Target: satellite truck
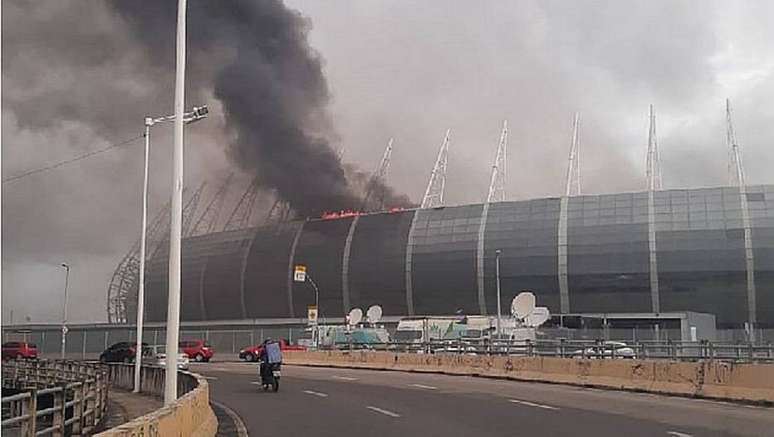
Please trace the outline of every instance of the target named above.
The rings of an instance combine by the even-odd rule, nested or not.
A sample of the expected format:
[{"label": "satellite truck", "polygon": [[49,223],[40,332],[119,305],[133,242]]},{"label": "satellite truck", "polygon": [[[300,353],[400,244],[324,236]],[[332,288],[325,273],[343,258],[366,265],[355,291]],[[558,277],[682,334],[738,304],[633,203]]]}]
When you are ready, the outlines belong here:
[{"label": "satellite truck", "polygon": [[362,310],[358,308],[354,308],[348,313],[346,325],[321,325],[317,327],[320,347],[327,348],[346,347],[360,349],[372,349],[390,342],[390,337],[388,331],[382,326],[377,324],[382,316],[382,308],[378,305],[373,305],[368,310],[364,319]]},{"label": "satellite truck", "polygon": [[535,295],[530,292],[522,292],[511,301],[511,315],[500,317],[500,334],[498,339],[497,333],[497,316],[470,315],[466,316],[408,317],[400,319],[393,340],[396,344],[417,345],[428,343],[462,340],[467,343],[486,343],[492,340],[511,342],[535,341],[537,328],[550,318],[550,313],[546,307],[535,307]]}]

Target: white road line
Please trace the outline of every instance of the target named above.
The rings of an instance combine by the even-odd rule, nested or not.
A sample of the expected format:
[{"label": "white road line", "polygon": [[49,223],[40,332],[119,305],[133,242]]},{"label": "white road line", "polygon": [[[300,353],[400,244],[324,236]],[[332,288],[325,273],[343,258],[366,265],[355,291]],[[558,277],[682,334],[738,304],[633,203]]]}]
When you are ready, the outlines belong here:
[{"label": "white road line", "polygon": [[323,397],[323,398],[328,397],[328,394],[313,391],[309,390],[304,390],[303,392],[307,394],[314,395],[314,396]]},{"label": "white road line", "polygon": [[667,435],[678,437],[694,437],[690,434],[683,433],[681,432],[673,431],[669,431],[668,430]]},{"label": "white road line", "polygon": [[365,407],[371,410],[391,417],[398,418],[400,417],[400,415],[396,413],[376,407],[372,406]]},{"label": "white road line", "polygon": [[204,379],[209,380],[218,380],[218,378],[217,377],[207,376],[203,376]]},{"label": "white road line", "polygon": [[341,376],[336,375],[332,376],[332,379],[335,379],[347,381],[355,381],[359,378],[350,377],[346,376]]},{"label": "white road line", "polygon": [[539,408],[551,410],[559,410],[559,408],[552,406],[525,401],[522,400],[510,399],[509,402],[518,404],[523,405]]},{"label": "white road line", "polygon": [[423,389],[431,390],[435,390],[439,389],[437,387],[420,384],[410,384],[410,386]]},{"label": "white road line", "polygon": [[259,381],[253,381],[251,382],[250,383],[250,384],[257,385],[261,385],[263,384]]}]

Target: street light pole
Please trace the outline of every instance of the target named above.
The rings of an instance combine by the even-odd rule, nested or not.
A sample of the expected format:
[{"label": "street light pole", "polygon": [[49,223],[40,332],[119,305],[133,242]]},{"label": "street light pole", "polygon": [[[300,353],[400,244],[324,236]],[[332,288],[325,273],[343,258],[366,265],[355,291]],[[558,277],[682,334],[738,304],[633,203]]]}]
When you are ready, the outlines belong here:
[{"label": "street light pole", "polygon": [[64,360],[65,359],[66,347],[67,321],[67,297],[69,278],[70,267],[67,263],[63,263],[60,265],[66,269],[66,273],[64,291],[64,299],[62,319],[61,334],[61,359]]},{"label": "street light pole", "polygon": [[145,124],[144,172],[143,181],[142,210],[139,273],[137,313],[136,330],[137,328],[136,338],[134,380],[134,393],[140,393],[140,382],[142,358],[142,352],[144,313],[144,291],[146,244],[147,212],[148,180],[149,156],[150,128],[153,123],[153,119],[149,117],[145,117]]},{"label": "street light pole", "polygon": [[497,327],[496,325],[497,338],[499,341],[501,332],[501,295],[500,272],[500,260],[501,250],[497,249],[495,253],[496,257],[496,280],[497,302]]},{"label": "street light pole", "polygon": [[[146,250],[147,228],[147,209],[148,187],[149,159],[150,135],[150,127],[157,123],[175,121],[175,115],[166,116],[154,118],[148,117],[145,118],[145,131],[144,170],[142,204],[142,219],[140,248],[138,298],[137,309],[135,362],[134,385],[134,392],[139,394],[140,388],[140,379],[141,371],[144,313],[144,285]],[[207,105],[199,107],[194,107],[193,110],[184,114],[183,120],[185,124],[193,123],[207,117],[208,112]]]},{"label": "street light pole", "polygon": [[187,4],[186,0],[178,0],[176,48],[176,74],[174,112],[175,116],[174,125],[173,169],[170,232],[168,295],[167,328],[166,339],[166,359],[164,401],[165,405],[169,405],[177,399],[177,374],[180,312],[181,252],[183,172],[183,128],[185,79],[186,39],[186,16]]},{"label": "street light pole", "polygon": [[[315,306],[317,310],[318,321],[320,316],[319,299],[319,290],[316,284],[311,277],[307,272],[306,277],[312,285],[314,289],[315,293]],[[316,320],[315,325],[315,329],[314,338],[315,348],[318,349],[319,347],[319,330],[317,327],[318,323]]]}]

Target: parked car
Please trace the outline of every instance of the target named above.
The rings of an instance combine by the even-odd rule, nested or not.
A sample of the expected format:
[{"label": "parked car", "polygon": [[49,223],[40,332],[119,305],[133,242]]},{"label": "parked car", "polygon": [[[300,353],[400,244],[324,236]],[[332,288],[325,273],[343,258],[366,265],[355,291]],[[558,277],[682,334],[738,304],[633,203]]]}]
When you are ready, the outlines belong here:
[{"label": "parked car", "polygon": [[[144,346],[143,349],[142,359],[143,363],[162,367],[166,366],[166,345],[155,345],[153,346]],[[177,366],[179,370],[188,370],[190,361],[188,355],[181,350],[178,350]]]},{"label": "parked car", "polygon": [[[239,355],[239,359],[244,361],[253,362],[257,361],[260,355],[263,345],[258,343],[257,345],[246,347],[240,350]],[[305,346],[294,344],[289,343],[286,339],[279,339],[280,349],[282,351],[304,351],[307,349]]]},{"label": "parked car", "polygon": [[196,339],[194,340],[184,340],[179,342],[179,347],[189,358],[194,360],[197,362],[208,362],[214,355],[214,349],[204,340]]},{"label": "parked car", "polygon": [[576,357],[599,358],[627,358],[631,359],[636,358],[636,354],[633,348],[632,348],[623,342],[613,341],[606,341],[600,345],[596,345],[583,349],[574,351],[573,354]]},{"label": "parked car", "polygon": [[26,342],[7,342],[2,344],[2,355],[3,359],[19,359],[17,358],[32,359],[37,358],[37,348],[35,344]]},{"label": "parked car", "polygon": [[[136,354],[136,342],[120,342],[112,345],[100,354],[99,361],[103,363],[112,362],[120,362],[129,363],[134,362]],[[145,347],[146,343],[143,343],[143,347]]]}]

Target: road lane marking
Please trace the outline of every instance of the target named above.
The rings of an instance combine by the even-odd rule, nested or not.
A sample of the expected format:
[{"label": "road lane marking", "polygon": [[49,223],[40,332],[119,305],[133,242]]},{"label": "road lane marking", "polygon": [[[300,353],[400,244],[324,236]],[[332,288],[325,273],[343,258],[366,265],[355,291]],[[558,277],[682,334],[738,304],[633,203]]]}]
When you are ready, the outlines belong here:
[{"label": "road lane marking", "polygon": [[676,437],[694,437],[690,434],[682,433],[683,432],[672,431],[668,431],[667,434],[668,435]]},{"label": "road lane marking", "polygon": [[218,380],[218,378],[217,377],[207,376],[203,376],[204,379],[209,380]]},{"label": "road lane marking", "polygon": [[366,408],[379,413],[395,418],[397,418],[401,417],[399,414],[373,406],[367,406]]},{"label": "road lane marking", "polygon": [[559,410],[559,408],[552,406],[525,401],[522,400],[510,399],[509,402],[518,404],[523,405],[539,408],[551,410]]},{"label": "road lane marking", "polygon": [[341,376],[335,375],[331,377],[333,378],[331,379],[335,379],[347,381],[355,381],[359,379],[357,378],[345,376]]},{"label": "road lane marking", "polygon": [[304,390],[303,392],[307,394],[314,395],[314,396],[323,397],[323,398],[328,397],[328,394],[313,391],[309,390]]},{"label": "road lane marking", "polygon": [[250,383],[250,384],[257,385],[261,385],[263,384],[259,381],[253,381],[251,382]]},{"label": "road lane marking", "polygon": [[439,389],[437,387],[420,384],[410,384],[410,386],[423,389],[431,390],[435,390]]}]

